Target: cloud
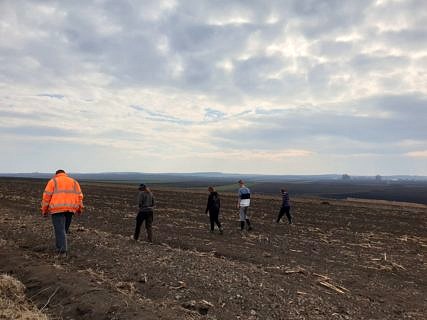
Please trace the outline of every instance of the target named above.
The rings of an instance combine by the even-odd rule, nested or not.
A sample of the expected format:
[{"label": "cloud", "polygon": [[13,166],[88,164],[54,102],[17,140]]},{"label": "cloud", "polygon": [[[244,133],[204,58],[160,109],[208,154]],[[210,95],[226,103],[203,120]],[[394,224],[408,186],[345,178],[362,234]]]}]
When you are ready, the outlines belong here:
[{"label": "cloud", "polygon": [[[306,150],[289,149],[275,150],[256,150],[252,149],[250,153],[245,156],[246,161],[260,161],[258,160],[267,161],[281,161],[287,158],[298,158],[310,156],[313,152]],[[198,156],[213,159],[222,159],[220,160],[237,158],[246,153],[246,149],[235,149],[232,151],[221,151],[210,153],[203,153]]]},{"label": "cloud", "polygon": [[[426,35],[427,3],[421,0],[399,1],[340,1],[336,0],[254,1],[127,1],[120,2],[2,1],[0,5],[0,132],[18,146],[2,145],[24,155],[25,138],[43,146],[44,140],[63,142],[90,154],[89,144],[102,149],[104,154],[116,152],[123,155],[127,166],[138,169],[141,157],[153,159],[152,171],[180,171],[188,168],[215,171],[217,166],[226,171],[239,170],[240,152],[251,154],[255,160],[243,168],[249,172],[258,170],[256,164],[262,164],[263,170],[292,173],[309,167],[320,172],[333,170],[334,161],[349,172],[368,168],[375,173],[383,166],[389,170],[407,170],[427,174],[419,157],[407,156],[426,148],[427,98],[427,56]],[[3,165],[3,170],[18,170],[10,157]],[[113,169],[123,163],[105,161],[105,166]],[[19,162],[21,167],[31,167],[31,160],[26,164]],[[76,159],[83,170],[86,162]],[[352,160],[362,158],[364,164]],[[209,161],[210,155],[218,161]]]},{"label": "cloud", "polygon": [[56,138],[61,137],[66,137],[77,136],[78,132],[70,130],[59,128],[44,126],[17,126],[9,127],[3,126],[5,127],[0,127],[0,132],[6,135],[21,136],[52,137]]},{"label": "cloud", "polygon": [[323,0],[319,1],[311,0],[306,1],[293,1],[292,8],[300,24],[300,27],[304,35],[309,38],[318,38],[328,34],[335,34],[341,32],[350,30],[356,25],[363,23],[365,12],[368,8],[371,1],[344,2],[337,0]]},{"label": "cloud", "polygon": [[219,120],[225,117],[225,113],[214,109],[208,108],[206,109],[205,110],[205,115],[204,120],[207,121],[212,121]]},{"label": "cloud", "polygon": [[46,97],[56,99],[62,99],[66,96],[60,94],[56,94],[42,93],[43,94],[39,94],[36,96],[42,97]]},{"label": "cloud", "polygon": [[404,68],[408,67],[410,60],[406,57],[388,55],[380,56],[382,55],[362,54],[354,56],[351,62],[352,67],[360,73],[365,74],[368,72],[376,72],[384,74],[394,72],[396,68]]},{"label": "cloud", "polygon": [[427,150],[423,150],[419,151],[414,151],[406,153],[405,155],[409,157],[420,158],[427,158]]},{"label": "cloud", "polygon": [[[223,147],[234,148],[241,145],[250,148],[264,147],[269,148],[279,148],[284,145],[294,148],[301,146],[314,150],[319,153],[326,152],[333,152],[339,154],[375,152],[384,154],[396,152],[395,142],[411,139],[422,140],[427,140],[426,131],[422,129],[425,125],[427,117],[427,107],[426,99],[417,95],[395,96],[390,95],[362,99],[346,106],[341,105],[339,110],[333,109],[323,106],[287,109],[257,109],[254,114],[243,115],[229,119],[230,122],[242,122],[238,127],[227,126],[215,135],[221,138],[216,142]],[[405,104],[405,108],[400,107]]]},{"label": "cloud", "polygon": [[169,116],[169,115],[154,111],[149,108],[135,105],[132,105],[129,107],[142,113],[145,114],[146,119],[152,120],[158,122],[166,122],[175,123],[183,125],[186,125],[191,124],[191,121],[180,118]]}]

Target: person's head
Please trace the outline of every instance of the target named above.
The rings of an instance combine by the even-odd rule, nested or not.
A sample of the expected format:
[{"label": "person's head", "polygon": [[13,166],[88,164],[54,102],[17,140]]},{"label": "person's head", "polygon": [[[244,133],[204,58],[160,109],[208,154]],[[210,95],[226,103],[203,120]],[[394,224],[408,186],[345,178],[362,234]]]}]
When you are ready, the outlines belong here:
[{"label": "person's head", "polygon": [[238,182],[239,185],[242,186],[244,185],[244,182],[241,178]]},{"label": "person's head", "polygon": [[151,193],[151,190],[144,184],[142,183],[140,184],[138,189],[141,191]]},{"label": "person's head", "polygon": [[286,187],[283,187],[281,190],[282,194],[283,193],[288,191]]},{"label": "person's head", "polygon": [[213,192],[215,192],[215,188],[211,186],[209,186],[208,189],[208,191],[212,193]]},{"label": "person's head", "polygon": [[58,169],[55,173],[56,174],[64,173],[66,172],[62,169]]}]

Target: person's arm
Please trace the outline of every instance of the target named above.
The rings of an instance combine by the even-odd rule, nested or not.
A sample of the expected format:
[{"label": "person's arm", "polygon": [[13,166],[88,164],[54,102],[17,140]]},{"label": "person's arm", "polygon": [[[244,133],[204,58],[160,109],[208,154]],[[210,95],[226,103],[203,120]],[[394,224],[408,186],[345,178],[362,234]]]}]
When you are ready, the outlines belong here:
[{"label": "person's arm", "polygon": [[76,186],[76,190],[78,193],[78,201],[79,207],[77,211],[77,214],[82,214],[84,208],[83,201],[83,194],[81,190],[81,188],[78,182],[76,181],[75,180]]},{"label": "person's arm", "polygon": [[48,210],[50,202],[51,199],[54,191],[54,184],[53,180],[50,180],[47,184],[44,191],[41,204],[41,212],[43,216],[46,216],[48,214]]},{"label": "person's arm", "polygon": [[205,209],[205,214],[207,214],[209,210],[212,197],[212,194],[209,194],[207,202],[206,211]]},{"label": "person's arm", "polygon": [[138,197],[138,208],[141,209],[144,203],[143,194],[143,192],[139,192]]}]

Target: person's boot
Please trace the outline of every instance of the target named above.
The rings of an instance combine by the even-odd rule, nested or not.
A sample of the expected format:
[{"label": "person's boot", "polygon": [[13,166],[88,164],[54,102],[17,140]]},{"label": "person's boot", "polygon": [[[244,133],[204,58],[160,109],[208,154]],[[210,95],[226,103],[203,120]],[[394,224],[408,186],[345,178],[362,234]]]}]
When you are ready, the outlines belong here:
[{"label": "person's boot", "polygon": [[244,221],[240,221],[240,231],[243,231],[245,226],[245,222]]},{"label": "person's boot", "polygon": [[68,256],[68,252],[66,251],[61,250],[57,250],[57,257],[60,258],[67,258]]},{"label": "person's boot", "polygon": [[250,231],[252,230],[251,224],[249,219],[246,219],[247,226],[247,230]]},{"label": "person's boot", "polygon": [[147,229],[147,241],[151,243],[152,243],[152,229]]}]

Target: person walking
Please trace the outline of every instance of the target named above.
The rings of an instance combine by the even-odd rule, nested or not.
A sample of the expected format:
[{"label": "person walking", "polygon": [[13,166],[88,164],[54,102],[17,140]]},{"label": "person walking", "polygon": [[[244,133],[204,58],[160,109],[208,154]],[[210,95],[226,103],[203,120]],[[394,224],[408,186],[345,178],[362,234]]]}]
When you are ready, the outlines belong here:
[{"label": "person walking", "polygon": [[205,212],[209,216],[210,220],[210,232],[213,233],[214,231],[214,225],[216,224],[219,230],[220,234],[223,234],[223,230],[221,224],[219,220],[220,206],[220,199],[219,195],[214,188],[215,187],[209,186],[208,188],[209,194],[207,202],[207,204]]},{"label": "person walking", "polygon": [[75,180],[67,175],[64,170],[61,169],[56,171],[55,175],[47,184],[44,191],[41,206],[41,211],[43,216],[51,215],[55,236],[55,242],[57,253],[66,255],[68,251],[67,236],[72,220],[74,214],[80,215],[83,210],[83,195],[79,183]]},{"label": "person walking", "polygon": [[140,184],[139,188],[138,201],[138,205],[139,211],[136,218],[136,225],[134,234],[133,238],[136,242],[139,238],[140,230],[143,222],[145,221],[145,226],[147,233],[147,241],[151,243],[152,241],[152,227],[153,219],[154,199],[153,195],[150,189],[144,184]]},{"label": "person walking", "polygon": [[289,224],[292,224],[292,217],[290,213],[290,207],[291,209],[289,195],[287,190],[288,189],[284,188],[282,189],[281,190],[282,200],[282,204],[276,222],[279,223],[282,217],[286,214]]},{"label": "person walking", "polygon": [[246,223],[248,232],[249,231],[253,230],[252,229],[249,212],[250,200],[251,192],[250,194],[250,189],[246,187],[243,180],[239,180],[238,183],[239,183],[238,198],[237,207],[239,210],[239,212],[240,230],[243,231],[245,227],[245,221]]}]

